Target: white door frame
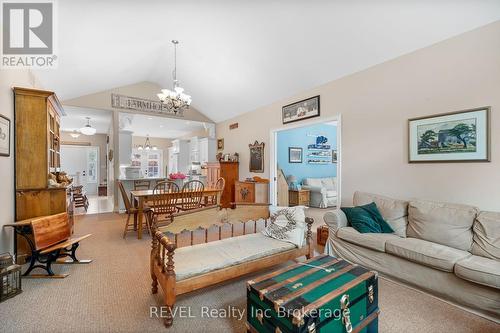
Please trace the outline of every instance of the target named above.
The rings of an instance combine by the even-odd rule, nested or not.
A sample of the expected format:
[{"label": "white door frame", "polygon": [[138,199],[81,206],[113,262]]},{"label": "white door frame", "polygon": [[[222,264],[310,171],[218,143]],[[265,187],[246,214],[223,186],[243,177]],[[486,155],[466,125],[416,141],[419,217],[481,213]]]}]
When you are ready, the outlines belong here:
[{"label": "white door frame", "polygon": [[341,121],[341,114],[330,117],[322,118],[305,122],[299,122],[294,124],[281,126],[270,130],[270,203],[277,206],[277,151],[276,147],[277,143],[277,134],[281,131],[310,126],[333,121],[337,121],[337,199],[337,206],[340,206],[341,200],[341,187],[342,179],[341,174],[342,166]]}]

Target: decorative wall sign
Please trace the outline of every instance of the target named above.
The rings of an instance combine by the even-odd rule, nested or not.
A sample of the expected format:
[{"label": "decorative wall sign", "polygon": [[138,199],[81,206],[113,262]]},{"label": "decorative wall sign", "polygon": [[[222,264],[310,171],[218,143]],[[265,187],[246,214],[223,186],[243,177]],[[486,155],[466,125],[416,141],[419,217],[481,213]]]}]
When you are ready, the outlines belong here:
[{"label": "decorative wall sign", "polygon": [[250,161],[249,166],[250,172],[261,173],[265,172],[264,171],[264,149],[265,143],[263,142],[259,144],[256,140],[254,144],[249,144],[250,152]]},{"label": "decorative wall sign", "polygon": [[303,161],[302,155],[303,153],[303,149],[299,147],[289,147],[289,163],[302,163]]},{"label": "decorative wall sign", "polygon": [[411,119],[408,121],[409,149],[409,163],[422,162],[462,162],[481,161],[485,162],[490,160],[490,150],[489,143],[490,139],[489,128],[489,119],[490,107],[483,107],[473,109],[429,116]]},{"label": "decorative wall sign", "polygon": [[217,142],[217,149],[219,150],[223,150],[224,148],[224,139],[218,139]]},{"label": "decorative wall sign", "polygon": [[229,125],[229,129],[232,130],[236,129],[240,126],[239,125],[238,123],[234,123]]},{"label": "decorative wall sign", "polygon": [[320,95],[314,97],[297,102],[287,105],[282,107],[282,120],[283,124],[286,124],[292,122],[320,116]]},{"label": "decorative wall sign", "polygon": [[0,115],[0,156],[10,156],[10,119],[2,115]]},{"label": "decorative wall sign", "polygon": [[152,113],[172,116],[177,117],[184,117],[182,110],[176,111],[169,109],[166,105],[162,103],[158,100],[150,100],[134,97],[127,96],[116,94],[111,94],[111,106],[114,108],[123,109],[134,110]]}]

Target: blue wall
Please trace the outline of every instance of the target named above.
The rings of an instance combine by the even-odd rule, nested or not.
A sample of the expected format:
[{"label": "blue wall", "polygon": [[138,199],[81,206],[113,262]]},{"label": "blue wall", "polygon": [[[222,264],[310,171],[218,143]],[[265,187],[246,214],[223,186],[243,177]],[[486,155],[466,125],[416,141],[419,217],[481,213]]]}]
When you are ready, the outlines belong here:
[{"label": "blue wall", "polygon": [[[308,144],[315,144],[315,137],[307,135],[322,135],[328,138],[328,143],[332,149],[337,149],[337,127],[334,125],[319,124],[277,132],[277,155],[278,165],[283,171],[285,176],[294,175],[300,183],[303,178],[314,177],[332,177],[337,175],[337,163],[332,163],[319,165],[307,163],[308,157]],[[302,163],[289,163],[288,147],[300,147],[303,149],[302,156]]]}]

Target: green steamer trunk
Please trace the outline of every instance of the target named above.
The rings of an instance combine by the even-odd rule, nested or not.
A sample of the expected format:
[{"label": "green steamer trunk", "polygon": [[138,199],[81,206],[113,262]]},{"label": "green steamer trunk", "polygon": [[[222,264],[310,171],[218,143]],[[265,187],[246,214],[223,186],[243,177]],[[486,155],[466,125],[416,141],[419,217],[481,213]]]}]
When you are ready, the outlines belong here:
[{"label": "green steamer trunk", "polygon": [[377,273],[337,258],[326,256],[319,256],[302,263],[298,263],[247,282],[247,332],[272,333],[303,333],[310,332],[323,333],[352,332],[373,333],[378,332],[378,286]]}]

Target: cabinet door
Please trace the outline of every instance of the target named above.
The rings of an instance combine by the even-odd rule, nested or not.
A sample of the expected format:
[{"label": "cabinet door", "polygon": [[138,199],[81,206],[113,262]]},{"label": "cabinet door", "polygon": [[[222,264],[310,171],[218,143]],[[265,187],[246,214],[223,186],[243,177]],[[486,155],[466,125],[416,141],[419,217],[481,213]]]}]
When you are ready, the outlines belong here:
[{"label": "cabinet door", "polygon": [[49,162],[48,158],[50,157],[48,143],[47,107],[45,98],[16,94],[15,101],[16,116],[15,123],[15,131],[16,184],[16,189],[39,189],[47,187],[47,174]]},{"label": "cabinet door", "polygon": [[237,182],[235,184],[235,202],[254,203],[255,201],[255,184],[251,183]]}]

